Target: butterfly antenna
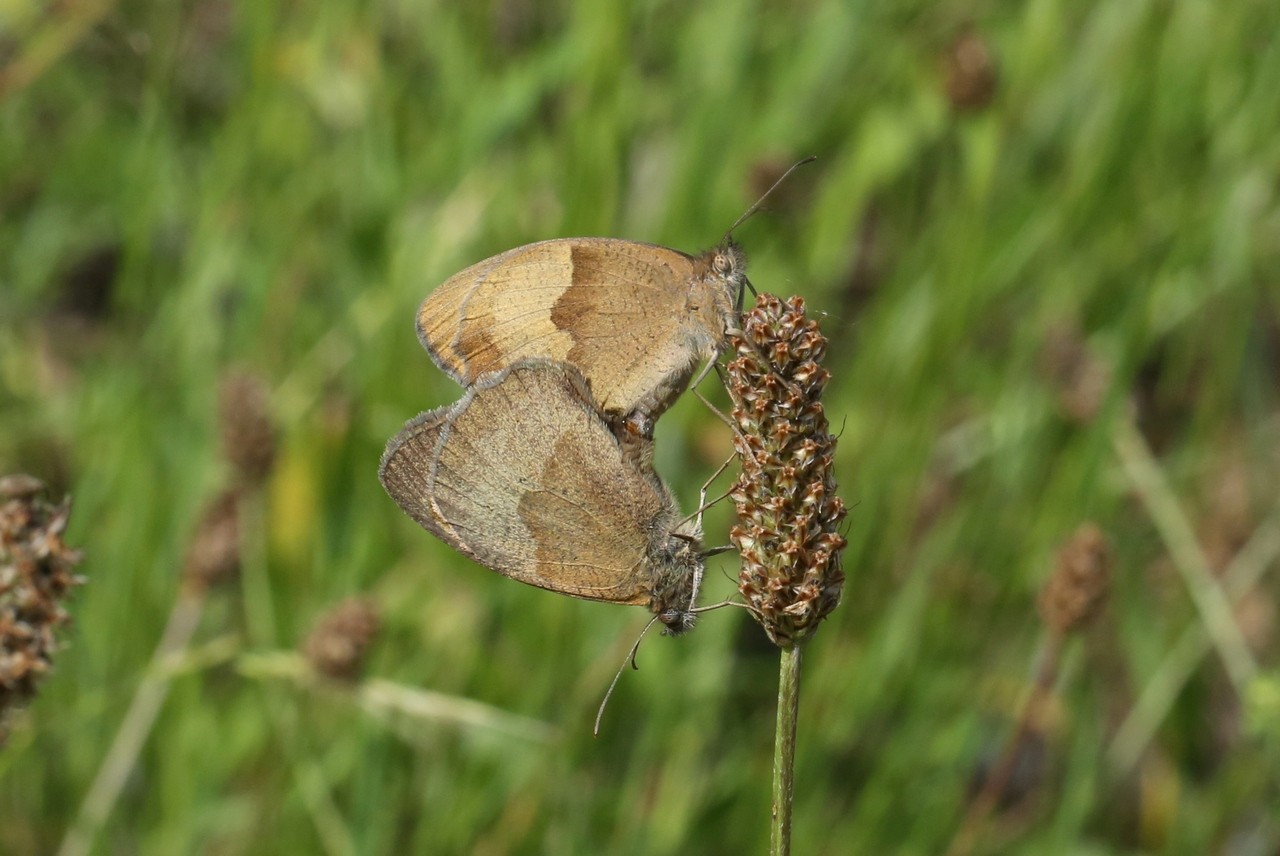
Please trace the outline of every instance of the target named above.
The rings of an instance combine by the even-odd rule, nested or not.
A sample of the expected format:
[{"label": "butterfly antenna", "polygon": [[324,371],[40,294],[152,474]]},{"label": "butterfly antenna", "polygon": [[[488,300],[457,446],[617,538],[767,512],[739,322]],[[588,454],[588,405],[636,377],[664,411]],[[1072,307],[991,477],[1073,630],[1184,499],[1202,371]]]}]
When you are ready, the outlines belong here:
[{"label": "butterfly antenna", "polygon": [[810,156],[795,163],[749,208],[744,212],[725,234],[723,241],[728,242],[734,230],[751,216],[758,212],[765,201],[797,168],[816,160],[818,156]]},{"label": "butterfly antenna", "polygon": [[624,661],[613,678],[599,707],[593,730],[593,736],[598,737],[603,714],[621,675],[629,664],[634,668],[638,669],[635,659],[639,647],[644,637],[660,616],[655,615],[646,625],[637,638]]}]

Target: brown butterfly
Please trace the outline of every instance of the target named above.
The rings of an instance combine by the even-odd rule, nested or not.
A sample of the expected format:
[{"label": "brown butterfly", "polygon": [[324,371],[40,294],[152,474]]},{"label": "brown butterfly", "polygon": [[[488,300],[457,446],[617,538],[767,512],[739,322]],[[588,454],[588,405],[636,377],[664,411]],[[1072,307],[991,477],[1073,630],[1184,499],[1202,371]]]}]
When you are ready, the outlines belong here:
[{"label": "brown butterfly", "polygon": [[[772,188],[732,226],[721,244],[696,256],[658,245],[611,238],[563,238],[525,245],[486,259],[449,278],[426,298],[417,315],[418,336],[436,364],[465,387],[528,356],[569,362],[582,372],[598,405],[614,425],[626,419],[631,433],[651,437],[652,423],[687,386],[699,363],[714,361],[728,346],[728,333],[736,328],[746,280],[744,253],[729,237],[734,228],[758,209]],[[813,157],[796,164],[774,184],[775,189],[795,168]]]},{"label": "brown butterfly", "polygon": [[684,390],[699,363],[715,358],[725,347],[727,331],[737,326],[736,303],[745,283],[744,256],[730,241],[696,257],[666,247],[611,238],[568,238],[545,241],[515,248],[465,269],[434,290],[422,305],[416,322],[420,339],[435,363],[464,387],[525,357],[544,357],[573,363],[588,378],[600,408],[612,417],[634,414],[652,421]]},{"label": "brown butterfly", "polygon": [[387,492],[411,518],[460,552],[499,573],[528,584],[584,599],[648,606],[673,634],[694,626],[694,602],[703,572],[699,524],[683,520],[670,491],[651,468],[628,455],[595,403],[581,372],[574,366],[542,359],[523,359],[478,381],[458,403],[419,415],[389,442],[380,467],[380,478]]}]

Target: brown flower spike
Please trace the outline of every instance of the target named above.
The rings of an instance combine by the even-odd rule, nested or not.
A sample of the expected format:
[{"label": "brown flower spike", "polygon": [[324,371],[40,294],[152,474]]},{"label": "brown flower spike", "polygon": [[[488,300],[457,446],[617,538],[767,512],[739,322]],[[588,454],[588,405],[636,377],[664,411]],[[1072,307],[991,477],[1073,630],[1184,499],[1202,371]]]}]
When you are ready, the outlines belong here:
[{"label": "brown flower spike", "polygon": [[784,303],[773,295],[759,294],[756,306],[742,317],[742,334],[730,339],[737,356],[728,364],[729,390],[734,405],[732,415],[738,429],[734,443],[743,471],[731,491],[740,523],[731,531],[731,541],[743,557],[738,587],[748,607],[774,643],[786,649],[811,632],[839,602],[844,579],[839,556],[847,541],[836,531],[847,510],[835,491],[833,456],[836,440],[830,433],[820,397],[830,374],[820,365],[827,344],[816,322],[806,317],[803,298],[793,297]]},{"label": "brown flower spike", "polygon": [[237,369],[222,378],[219,389],[219,426],[224,455],[242,484],[259,487],[266,481],[274,463],[277,450],[276,429],[270,413],[269,390],[263,379],[247,371]]},{"label": "brown flower spike", "polygon": [[53,655],[58,647],[54,632],[69,620],[62,602],[83,579],[71,572],[80,559],[80,552],[68,548],[62,540],[70,509],[68,500],[53,506],[43,498],[44,484],[28,475],[0,476],[0,745],[6,733],[3,717],[8,709],[33,697],[38,683],[51,668]]},{"label": "brown flower spike", "polygon": [[205,589],[233,580],[239,576],[241,564],[240,509],[240,490],[228,489],[219,494],[205,509],[185,558],[183,573],[189,584]]},{"label": "brown flower spike", "polygon": [[314,668],[329,678],[340,681],[355,681],[362,671],[367,653],[377,634],[381,623],[374,603],[367,598],[353,597],[342,601],[319,619],[303,644],[303,652]]},{"label": "brown flower spike", "polygon": [[1038,608],[1043,621],[1057,636],[1063,636],[1087,624],[1102,610],[1110,587],[1112,557],[1106,537],[1096,524],[1089,522],[1079,527],[1059,550],[1057,566],[1040,593]]}]

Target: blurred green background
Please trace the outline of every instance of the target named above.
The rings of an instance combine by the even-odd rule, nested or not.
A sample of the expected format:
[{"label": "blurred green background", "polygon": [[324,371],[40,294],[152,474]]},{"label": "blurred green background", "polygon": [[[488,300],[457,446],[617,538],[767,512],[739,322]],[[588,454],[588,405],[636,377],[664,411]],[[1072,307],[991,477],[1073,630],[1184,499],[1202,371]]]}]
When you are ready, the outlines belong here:
[{"label": "blurred green background", "polygon": [[[65,650],[0,755],[0,853],[56,853],[136,696],[169,689],[106,807],[79,827],[94,853],[765,853],[777,655],[742,610],[712,612],[686,638],[648,638],[592,739],[595,706],[647,614],[529,589],[467,562],[402,516],[375,479],[381,447],[408,417],[461,396],[416,343],[413,314],[428,290],[474,260],[550,236],[611,235],[698,251],[710,245],[790,161],[819,155],[738,232],[759,289],[805,296],[830,339],[828,413],[842,433],[836,465],[849,513],[844,602],[806,649],[795,817],[795,853],[1276,853],[1280,846],[1280,690],[1275,673],[1280,401],[1280,4],[1239,2],[639,2],[131,2],[0,2],[0,472],[28,471],[75,498],[69,541],[86,552]],[[190,643],[153,664],[205,507],[231,478],[218,437],[218,388],[231,371],[265,382],[279,445],[267,482],[241,505],[241,573],[201,599]],[[1113,587],[1102,616],[1068,639],[1046,703],[1016,750],[1013,780],[970,844],[956,840],[984,772],[1006,751],[1047,642],[1035,603],[1062,543],[1089,520],[1111,540]],[[361,681],[347,688],[312,678],[293,655],[320,616],[349,595],[370,597],[382,620]],[[682,400],[659,424],[658,466],[690,509],[698,486],[731,450],[725,430],[695,400]],[[731,595],[735,563],[714,559],[707,599]],[[733,509],[723,502],[708,517],[708,544],[725,543]]]}]

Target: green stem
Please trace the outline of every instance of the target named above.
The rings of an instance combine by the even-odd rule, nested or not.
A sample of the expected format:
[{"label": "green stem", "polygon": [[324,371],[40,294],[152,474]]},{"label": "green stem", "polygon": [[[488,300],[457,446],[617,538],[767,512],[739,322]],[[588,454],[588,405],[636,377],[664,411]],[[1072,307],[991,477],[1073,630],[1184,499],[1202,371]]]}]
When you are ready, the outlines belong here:
[{"label": "green stem", "polygon": [[1192,524],[1182,509],[1164,474],[1142,435],[1132,421],[1124,420],[1117,425],[1111,439],[1122,463],[1165,543],[1175,566],[1179,572],[1208,635],[1214,644],[1238,695],[1243,695],[1245,688],[1258,670],[1258,666],[1236,621],[1231,605],[1197,541]]},{"label": "green stem", "polygon": [[1064,638],[1057,632],[1050,634],[1029,696],[1023,705],[1017,724],[992,770],[985,778],[977,795],[970,803],[968,810],[947,851],[947,856],[968,856],[972,851],[985,824],[1009,786],[1017,765],[1019,754],[1030,735],[1036,730],[1042,728],[1057,679]]},{"label": "green stem", "polygon": [[[1136,702],[1112,739],[1108,751],[1115,777],[1121,779],[1130,775],[1184,688],[1206,655],[1213,650],[1212,640],[1200,623],[1194,623],[1185,629],[1176,643],[1168,649],[1164,659],[1152,673]],[[1257,586],[1280,553],[1280,512],[1273,512],[1271,517],[1258,528],[1248,542],[1236,555],[1222,577],[1226,595],[1233,607]]]},{"label": "green stem", "polygon": [[148,669],[136,689],[126,713],[85,797],[76,819],[61,844],[58,856],[83,856],[91,851],[96,836],[107,820],[135,767],[167,698],[173,676],[165,673],[163,667],[187,650],[199,624],[207,598],[204,587],[185,586],[180,589]]},{"label": "green stem", "polygon": [[798,644],[782,650],[781,654],[773,778],[773,800],[770,856],[789,856],[791,849],[791,826],[794,785],[794,767],[801,666],[801,649]]}]

